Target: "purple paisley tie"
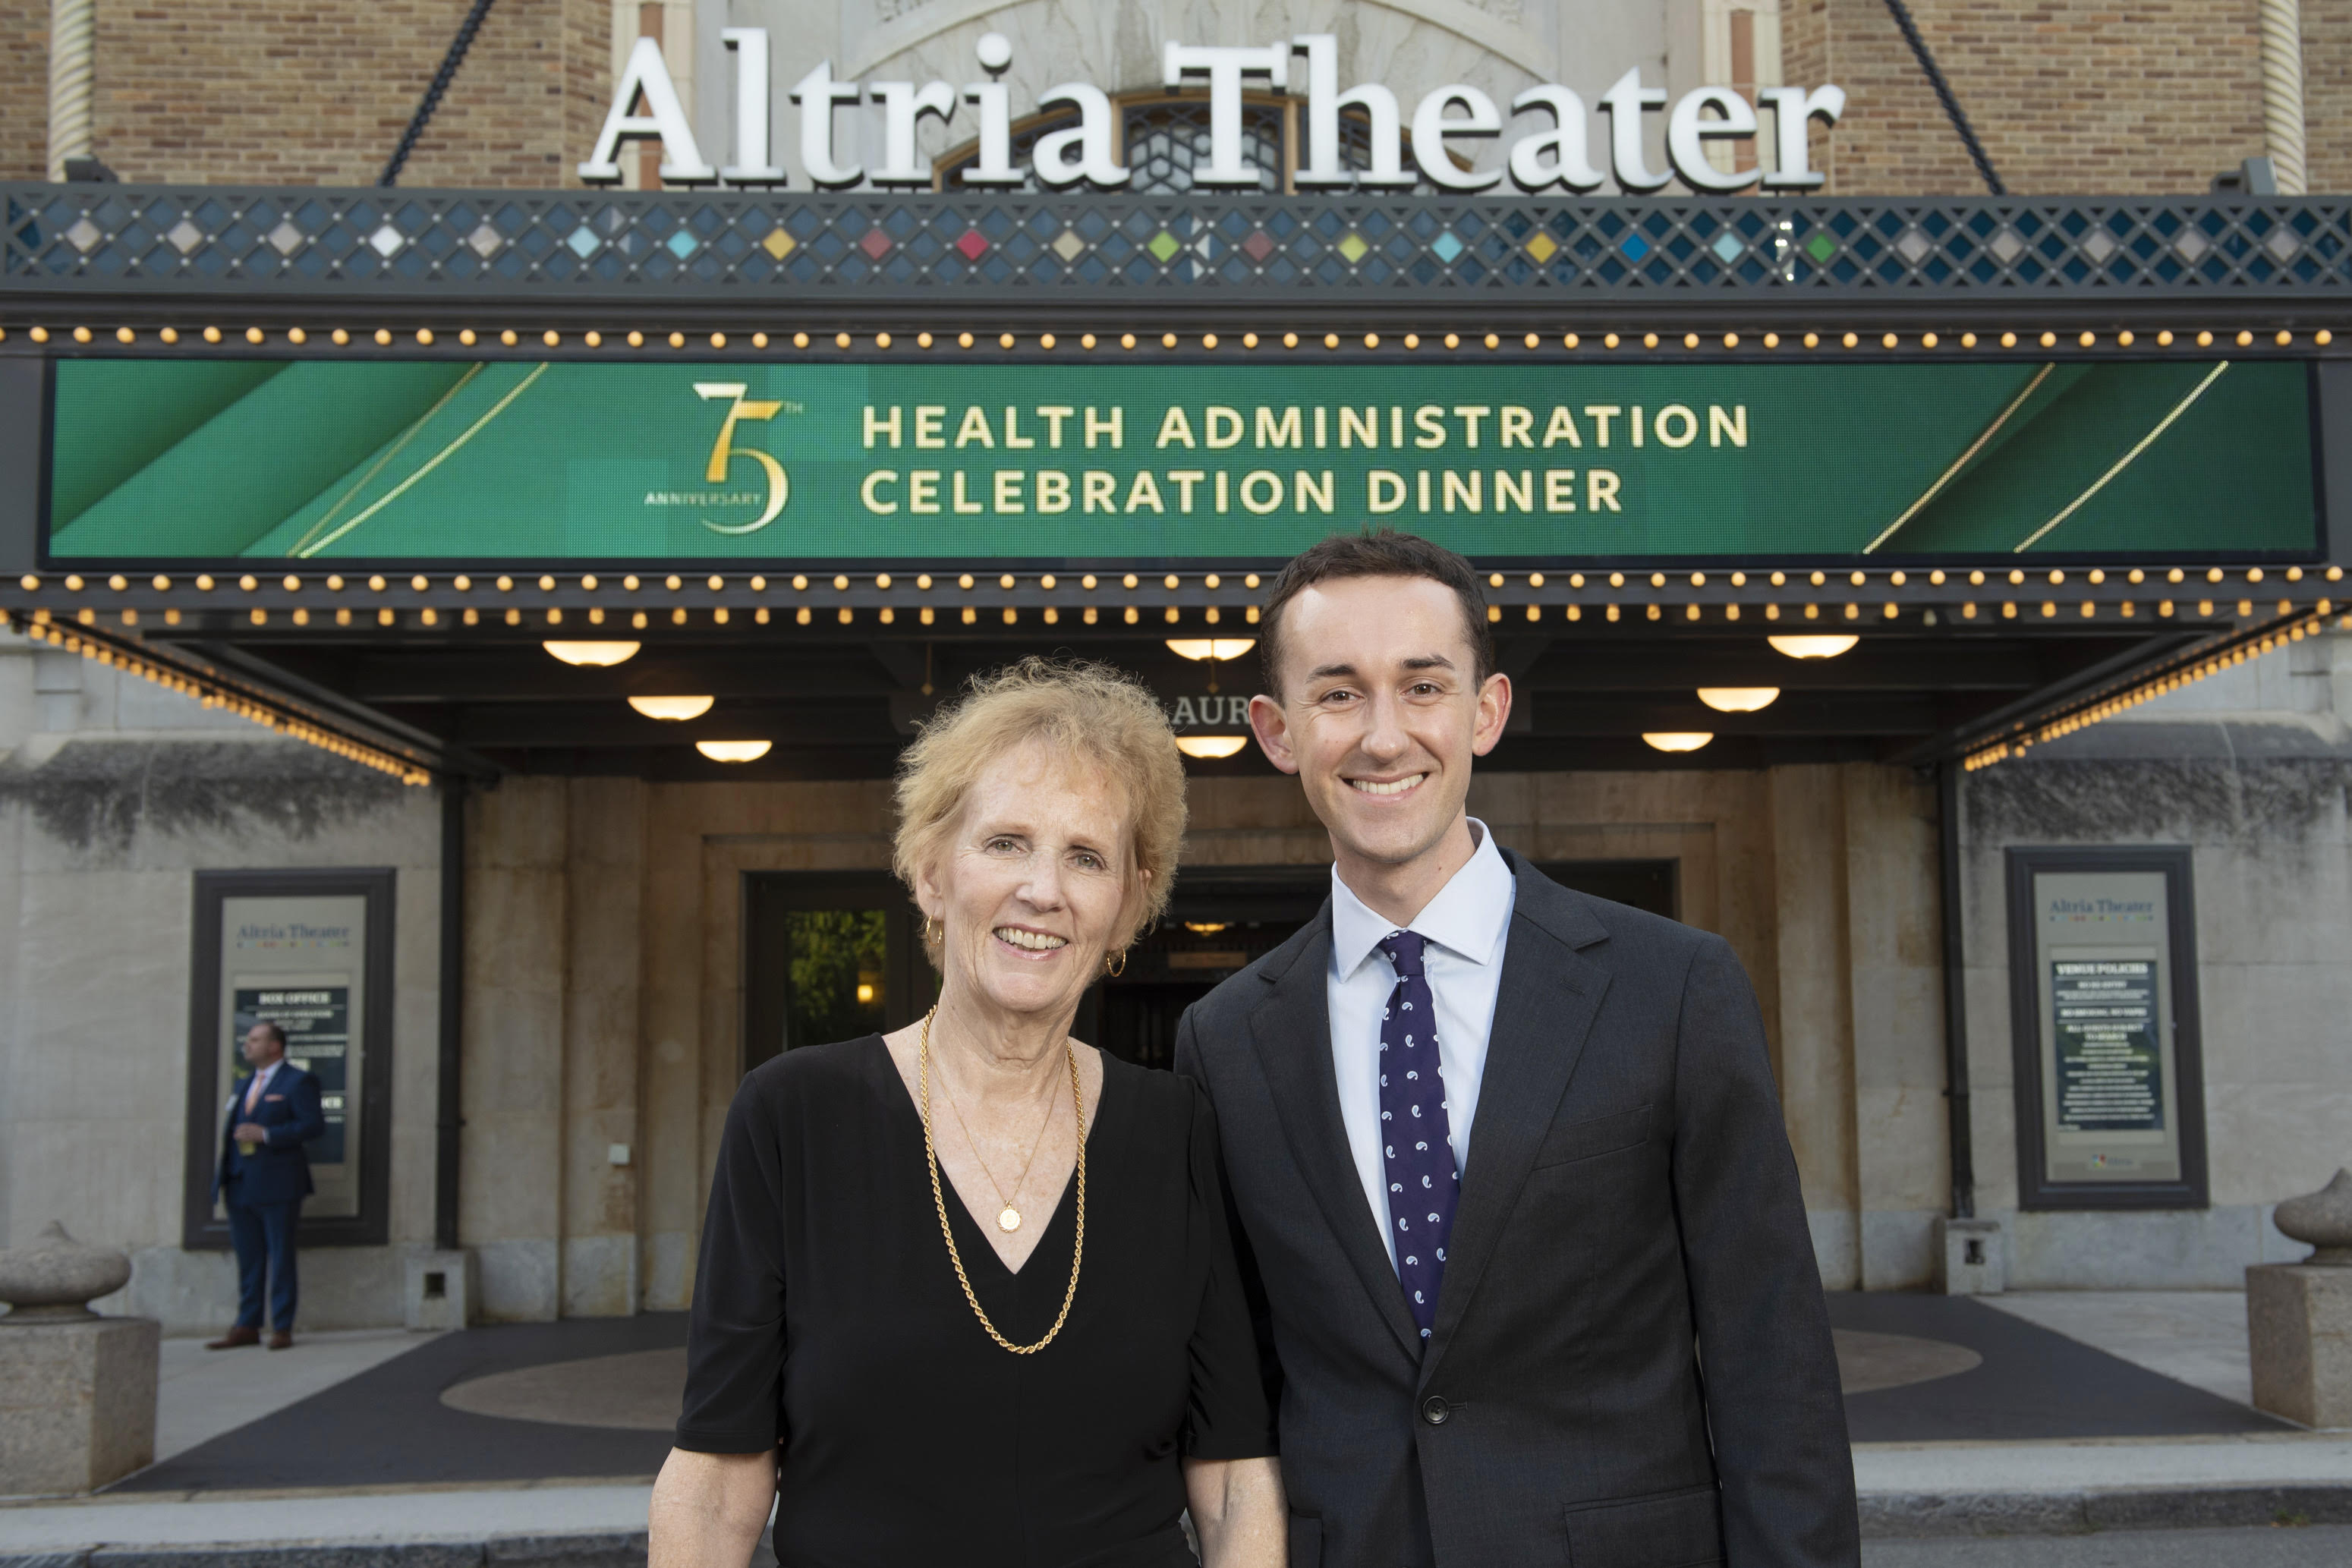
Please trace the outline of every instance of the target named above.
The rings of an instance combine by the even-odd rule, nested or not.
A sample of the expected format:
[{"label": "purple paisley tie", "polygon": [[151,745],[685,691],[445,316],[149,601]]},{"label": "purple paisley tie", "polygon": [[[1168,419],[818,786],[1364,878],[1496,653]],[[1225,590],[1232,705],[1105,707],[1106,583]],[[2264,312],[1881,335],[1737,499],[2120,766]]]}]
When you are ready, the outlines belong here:
[{"label": "purple paisley tie", "polygon": [[1377,944],[1399,977],[1382,1016],[1379,1068],[1381,1126],[1391,1232],[1400,1279],[1423,1340],[1431,1336],[1458,1192],[1458,1174],[1452,1149],[1432,993],[1423,967],[1424,937],[1401,930]]}]

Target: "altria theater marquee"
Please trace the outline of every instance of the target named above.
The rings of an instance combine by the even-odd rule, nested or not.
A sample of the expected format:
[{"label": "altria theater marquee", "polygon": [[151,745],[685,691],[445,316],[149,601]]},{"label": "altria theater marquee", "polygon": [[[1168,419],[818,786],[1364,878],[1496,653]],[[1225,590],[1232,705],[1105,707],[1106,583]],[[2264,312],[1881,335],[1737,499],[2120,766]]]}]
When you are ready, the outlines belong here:
[{"label": "altria theater marquee", "polygon": [[[1709,145],[1759,135],[1758,108],[1727,86],[1698,87],[1669,104],[1664,89],[1644,86],[1638,68],[1627,70],[1596,103],[1609,121],[1606,174],[1591,163],[1588,108],[1578,91],[1553,82],[1528,87],[1509,100],[1509,114],[1548,117],[1549,127],[1515,139],[1502,167],[1479,169],[1449,153],[1449,138],[1468,145],[1502,137],[1507,117],[1488,93],[1466,83],[1438,85],[1421,97],[1407,121],[1396,91],[1377,82],[1340,89],[1336,36],[1313,34],[1258,47],[1164,45],[1164,86],[1172,89],[1205,82],[1209,105],[1208,159],[1191,174],[1200,189],[1256,188],[1264,173],[1246,160],[1242,111],[1245,87],[1303,90],[1311,160],[1293,175],[1299,189],[1407,189],[1423,182],[1444,192],[1477,192],[1504,185],[1525,192],[1592,192],[1612,178],[1624,193],[1653,194],[1677,179],[1695,193],[1817,189],[1826,175],[1809,167],[1808,121],[1836,121],[1846,101],[1838,86],[1764,88],[1756,94],[1774,123],[1774,167],[1719,168]],[[931,187],[938,172],[917,155],[919,122],[927,116],[951,122],[968,101],[977,123],[977,160],[955,173],[960,186],[1122,189],[1133,172],[1118,162],[1115,105],[1102,87],[1078,80],[1050,87],[1034,107],[1070,106],[1077,123],[1038,138],[1025,167],[1013,163],[1013,105],[1003,76],[1014,61],[1011,40],[991,31],[976,42],[977,82],[840,81],[824,60],[793,86],[803,164],[817,187]],[[633,138],[658,140],[663,180],[773,188],[786,180],[772,156],[770,36],[765,27],[727,27],[720,35],[735,63],[733,159],[713,167],[698,143],[657,40],[643,37],[634,44],[594,149],[576,173],[591,184],[620,181],[619,150]],[[882,107],[885,156],[871,170],[835,157],[835,109],[863,101]],[[1367,166],[1341,167],[1341,116],[1353,111],[1365,121]],[[1644,115],[1665,112],[1666,169],[1652,170],[1644,146]],[[1409,126],[1412,166],[1403,159]]]}]

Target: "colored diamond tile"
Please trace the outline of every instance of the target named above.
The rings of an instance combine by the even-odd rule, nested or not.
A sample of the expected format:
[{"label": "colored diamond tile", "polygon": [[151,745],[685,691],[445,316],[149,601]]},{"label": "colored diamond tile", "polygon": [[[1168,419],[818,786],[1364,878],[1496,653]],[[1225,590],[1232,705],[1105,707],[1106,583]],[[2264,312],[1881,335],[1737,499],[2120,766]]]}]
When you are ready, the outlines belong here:
[{"label": "colored diamond tile", "polygon": [[394,227],[388,223],[382,226],[369,237],[368,244],[387,260],[404,247],[407,239]]},{"label": "colored diamond tile", "polygon": [[954,244],[954,247],[969,261],[976,260],[980,255],[988,248],[989,241],[978,229],[969,229]]},{"label": "colored diamond tile", "polygon": [[2095,263],[2105,263],[2118,248],[2116,242],[2104,227],[2094,230],[2083,240],[2081,249]]},{"label": "colored diamond tile", "polygon": [[1547,231],[1538,230],[1525,247],[1528,255],[1539,264],[1547,262],[1560,247]]},{"label": "colored diamond tile", "polygon": [[102,231],[85,216],[66,230],[63,236],[79,250],[86,253],[95,247],[104,237]]},{"label": "colored diamond tile", "polygon": [[1431,245],[1431,248],[1442,261],[1450,264],[1459,256],[1465,247],[1461,240],[1449,229],[1440,234]]},{"label": "colored diamond tile", "polygon": [[1618,247],[1630,259],[1638,262],[1653,249],[1653,246],[1638,231],[1627,235]]},{"label": "colored diamond tile", "polygon": [[2264,242],[2264,247],[2282,262],[2288,260],[2301,248],[2301,240],[2288,228],[2283,226],[2274,229]]},{"label": "colored diamond tile", "polygon": [[486,222],[475,228],[467,237],[467,244],[486,260],[494,255],[505,243],[504,237],[497,228]]},{"label": "colored diamond tile", "polygon": [[266,237],[269,244],[283,256],[289,256],[305,243],[305,236],[289,221],[281,220]]},{"label": "colored diamond tile", "polygon": [[1050,248],[1066,263],[1072,262],[1085,248],[1086,243],[1075,228],[1066,228],[1050,243]]},{"label": "colored diamond tile", "polygon": [[761,247],[775,259],[780,261],[796,247],[796,241],[783,228],[780,227],[772,231],[761,243]]},{"label": "colored diamond tile", "polygon": [[2185,259],[2193,264],[2199,260],[2210,247],[2209,242],[2198,230],[2191,228],[2184,231],[2173,247]]},{"label": "colored diamond tile", "polygon": [[859,248],[871,258],[877,259],[891,248],[893,243],[889,237],[878,226],[869,227],[857,243]]},{"label": "colored diamond tile", "polygon": [[599,247],[601,242],[590,227],[583,225],[573,231],[565,242],[568,247],[584,260]]},{"label": "colored diamond tile", "polygon": [[1826,233],[1817,231],[1802,248],[1818,263],[1824,263],[1837,249],[1836,242]]},{"label": "colored diamond tile", "polygon": [[682,228],[672,233],[666,244],[667,247],[681,260],[690,256],[698,247],[698,242],[690,232]]},{"label": "colored diamond tile", "polygon": [[1987,246],[2004,266],[2013,261],[2025,248],[2024,243],[2011,229],[2004,228]]},{"label": "colored diamond tile", "polygon": [[1933,244],[1916,227],[1906,229],[1895,244],[1895,248],[1911,264],[1916,267],[1933,250]]},{"label": "colored diamond tile", "polygon": [[1350,231],[1342,239],[1336,247],[1351,266],[1360,261],[1370,249],[1370,245],[1357,233]]},{"label": "colored diamond tile", "polygon": [[1182,247],[1181,242],[1163,228],[1144,247],[1163,267]]},{"label": "colored diamond tile", "polygon": [[1745,247],[1738,237],[1727,229],[1715,240],[1710,247],[1724,263],[1728,264],[1737,259]]},{"label": "colored diamond tile", "polygon": [[184,216],[164,237],[184,256],[192,252],[204,242],[204,235],[198,227]]},{"label": "colored diamond tile", "polygon": [[1276,242],[1262,228],[1251,232],[1240,244],[1240,249],[1255,262],[1261,263],[1276,249]]}]

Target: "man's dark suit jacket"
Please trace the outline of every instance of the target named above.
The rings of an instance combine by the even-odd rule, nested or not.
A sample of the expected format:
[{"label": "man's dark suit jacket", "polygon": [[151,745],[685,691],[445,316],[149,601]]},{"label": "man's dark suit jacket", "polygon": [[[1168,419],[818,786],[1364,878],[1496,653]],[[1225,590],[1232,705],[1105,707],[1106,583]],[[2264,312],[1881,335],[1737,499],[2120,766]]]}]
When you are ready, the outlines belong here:
[{"label": "man's dark suit jacket", "polygon": [[[249,1117],[243,1103],[250,1079],[239,1079],[226,1111],[213,1195],[217,1202],[231,1178],[236,1178],[232,1200],[246,1206],[286,1203],[310,1196],[314,1190],[305,1143],[325,1130],[320,1082],[314,1075],[282,1060]],[[248,1120],[265,1128],[268,1137],[250,1157],[240,1152],[233,1133],[236,1126]]]},{"label": "man's dark suit jacket", "polygon": [[1214,1102],[1233,1204],[1280,1377],[1279,1438],[1291,1510],[1291,1568],[1850,1568],[1858,1562],[1856,1505],[1840,1387],[1819,1276],[1756,1003],[1742,968],[1721,938],[1562,888],[1506,851],[1518,890],[1433,1337],[1423,1347],[1346,1142],[1328,1035],[1330,906],[1296,936],[1189,1010],[1177,1031],[1176,1068],[1202,1080]]}]

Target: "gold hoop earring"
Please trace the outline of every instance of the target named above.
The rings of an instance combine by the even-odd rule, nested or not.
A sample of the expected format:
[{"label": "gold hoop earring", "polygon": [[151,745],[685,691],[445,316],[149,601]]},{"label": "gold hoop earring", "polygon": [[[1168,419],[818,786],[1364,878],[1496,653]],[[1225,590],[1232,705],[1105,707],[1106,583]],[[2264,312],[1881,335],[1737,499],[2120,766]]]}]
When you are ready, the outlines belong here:
[{"label": "gold hoop earring", "polygon": [[926,916],[922,930],[922,938],[926,947],[942,945],[944,938],[944,926],[942,921]]},{"label": "gold hoop earring", "polygon": [[1115,978],[1123,974],[1127,966],[1128,950],[1122,949],[1114,959],[1106,959],[1105,963],[1105,973],[1107,976]]}]

